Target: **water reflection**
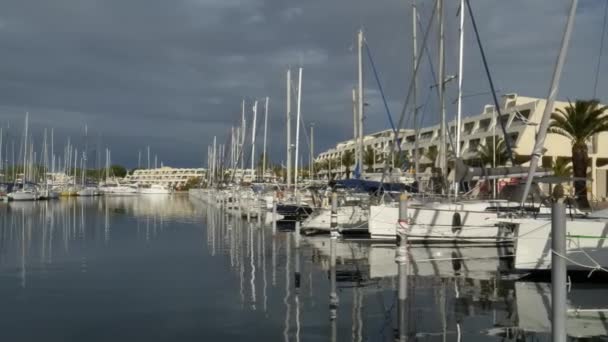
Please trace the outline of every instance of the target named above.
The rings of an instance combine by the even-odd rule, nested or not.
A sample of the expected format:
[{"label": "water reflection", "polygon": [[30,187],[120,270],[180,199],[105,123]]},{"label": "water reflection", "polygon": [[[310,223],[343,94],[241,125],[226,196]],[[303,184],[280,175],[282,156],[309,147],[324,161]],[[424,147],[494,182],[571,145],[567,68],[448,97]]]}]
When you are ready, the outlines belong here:
[{"label": "water reflection", "polygon": [[[269,222],[236,218],[212,207],[206,207],[186,196],[163,198],[130,197],[126,198],[68,199],[52,202],[0,204],[0,301],[11,303],[25,297],[30,300],[5,305],[0,313],[9,318],[0,324],[0,328],[11,331],[16,308],[43,333],[55,333],[46,340],[70,340],[69,334],[83,324],[94,324],[80,317],[94,311],[103,318],[99,329],[115,329],[138,315],[158,315],[158,325],[144,320],[130,324],[132,331],[112,337],[116,341],[132,341],[134,336],[151,341],[172,339],[186,331],[199,340],[241,340],[246,339],[304,341],[550,341],[550,288],[549,284],[518,281],[512,277],[512,249],[506,246],[471,247],[445,246],[422,246],[399,250],[393,245],[324,237],[305,237],[290,231],[276,231]],[[605,316],[608,305],[605,285],[574,284],[570,290],[568,332],[574,341],[607,336],[608,323]],[[52,307],[58,314],[54,324],[70,326],[59,331],[43,327],[49,316],[36,321],[31,315],[41,308],[33,306],[41,296],[46,298],[45,307]],[[67,299],[85,303],[96,297],[100,299],[93,307],[63,306]],[[106,301],[128,304],[99,309]],[[181,305],[191,305],[187,311],[175,310]],[[121,309],[136,312],[120,317]],[[24,333],[12,327],[14,337]],[[159,322],[172,321],[171,327]]]},{"label": "water reflection", "polygon": [[[258,270],[261,255],[249,252],[249,274],[240,271],[241,281],[248,281],[251,285],[252,297],[243,299],[255,310],[255,285],[261,271],[264,282],[264,296],[278,296],[276,272],[284,272],[284,293],[282,300],[284,316],[283,339],[287,341],[295,340],[366,341],[483,341],[487,340],[516,341],[550,341],[550,284],[518,281],[513,277],[513,249],[509,246],[464,247],[451,245],[411,247],[401,253],[407,253],[407,263],[399,263],[396,246],[389,244],[380,244],[361,241],[347,241],[325,237],[302,237],[294,232],[272,232],[272,225],[232,218],[213,208],[207,208],[207,231],[215,250],[224,250],[233,259],[232,254],[247,250],[257,241],[262,241],[262,271]],[[597,304],[592,308],[583,309],[584,302],[607,292],[604,285],[583,285],[575,284],[570,293],[570,310],[568,332],[573,340],[607,335],[604,312],[608,310],[608,303]],[[265,254],[270,254],[272,274],[271,290],[266,292]],[[232,236],[238,241],[221,241],[213,238],[226,227],[237,230]],[[284,258],[285,266],[277,265],[277,255]],[[263,242],[267,237],[272,243],[268,250]],[[328,308],[326,315],[319,314],[323,307]],[[321,332],[323,326],[329,328],[326,335]],[[322,317],[328,317],[325,324]]]}]

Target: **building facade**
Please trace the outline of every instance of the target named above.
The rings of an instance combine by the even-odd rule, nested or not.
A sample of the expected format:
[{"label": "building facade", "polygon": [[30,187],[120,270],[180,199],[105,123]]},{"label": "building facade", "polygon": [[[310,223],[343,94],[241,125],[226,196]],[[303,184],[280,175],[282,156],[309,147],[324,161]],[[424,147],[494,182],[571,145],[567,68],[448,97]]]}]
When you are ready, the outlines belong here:
[{"label": "building facade", "polygon": [[[518,96],[517,94],[506,94],[501,99],[501,124],[497,119],[494,105],[486,105],[481,114],[463,118],[461,124],[461,137],[459,142],[461,149],[461,155],[465,161],[474,162],[478,157],[478,151],[482,146],[486,146],[503,137],[502,123],[505,127],[517,162],[526,165],[531,156],[536,134],[546,103],[545,99]],[[608,133],[601,133],[588,142],[590,168],[589,193],[596,199],[603,200],[608,197]],[[408,160],[413,160],[416,136],[418,139],[418,153],[421,169],[428,173],[435,162],[427,157],[430,149],[437,151],[440,143],[440,124],[419,129],[418,137],[412,129],[404,129],[399,132],[400,149],[407,155]],[[387,130],[364,136],[364,150],[370,149],[374,155],[375,164],[363,166],[379,173],[383,167],[382,157],[388,155],[393,139],[393,130]],[[571,159],[571,143],[566,137],[549,133],[545,142],[546,151],[542,159],[542,166],[549,167],[559,158]],[[343,174],[345,167],[338,164],[343,153],[349,150],[355,154],[356,143],[353,139],[336,144],[335,147],[318,155],[316,162],[333,162],[332,173]],[[452,142],[455,140],[455,120],[447,124]],[[562,101],[555,101],[554,109],[565,108],[570,103]],[[321,174],[327,176],[328,172],[324,170]]]},{"label": "building facade", "polygon": [[139,169],[130,174],[125,177],[126,181],[144,185],[159,184],[174,189],[184,187],[189,180],[195,178],[201,179],[205,177],[206,173],[206,169],[200,168],[179,168],[165,167],[151,169]]}]

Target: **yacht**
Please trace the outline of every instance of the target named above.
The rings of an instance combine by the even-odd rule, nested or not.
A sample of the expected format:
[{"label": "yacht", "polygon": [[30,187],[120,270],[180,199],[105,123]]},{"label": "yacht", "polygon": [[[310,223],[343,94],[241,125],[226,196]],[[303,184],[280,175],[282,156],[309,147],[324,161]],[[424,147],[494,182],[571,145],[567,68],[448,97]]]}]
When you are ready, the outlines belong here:
[{"label": "yacht", "polygon": [[142,194],[163,194],[168,195],[166,194],[171,194],[172,190],[167,187],[163,186],[159,184],[153,184],[149,187],[140,187],[139,189],[139,193]]},{"label": "yacht", "polygon": [[12,192],[7,195],[8,199],[14,201],[34,201],[39,199],[39,195],[37,187],[33,185],[29,185],[25,184],[22,188]]}]

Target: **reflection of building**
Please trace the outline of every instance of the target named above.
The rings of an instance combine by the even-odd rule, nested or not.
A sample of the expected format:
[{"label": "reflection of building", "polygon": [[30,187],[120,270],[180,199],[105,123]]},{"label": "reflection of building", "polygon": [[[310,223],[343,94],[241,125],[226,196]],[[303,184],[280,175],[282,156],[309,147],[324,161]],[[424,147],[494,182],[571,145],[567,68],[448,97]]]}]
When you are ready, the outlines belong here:
[{"label": "reflection of building", "polygon": [[158,184],[172,188],[179,188],[185,186],[188,180],[195,178],[203,178],[206,173],[206,170],[202,168],[183,168],[161,167],[162,168],[150,169],[142,169],[136,170],[131,174],[126,176],[127,181],[145,185]]},{"label": "reflection of building", "polygon": [[[522,163],[529,161],[536,134],[545,106],[546,101],[542,99],[518,96],[514,94],[508,94],[502,97],[501,109],[502,115],[500,119],[505,126],[518,161]],[[494,105],[486,105],[482,113],[474,116],[467,117],[462,120],[460,145],[463,158],[471,163],[477,159],[477,151],[479,147],[493,144],[494,136],[502,137],[501,128],[501,123],[497,121]],[[590,181],[591,186],[590,191],[596,198],[608,198],[608,148],[600,146],[608,146],[608,133],[602,133],[592,139],[588,144],[591,170]],[[429,151],[437,151],[440,140],[440,125],[435,125],[420,129],[418,136],[419,154],[419,162],[423,169],[431,166],[434,162],[427,157]],[[383,169],[382,156],[387,154],[393,141],[393,135],[391,129],[364,136],[364,149],[371,148],[375,156],[376,163],[373,167],[374,171],[379,172]],[[544,167],[550,167],[552,162],[559,158],[571,158],[571,144],[565,137],[549,133],[545,143],[546,152],[541,160]],[[355,152],[356,144],[353,139],[336,144],[336,147],[319,154],[315,161],[331,160],[333,172],[339,173],[341,165],[338,159],[346,151]],[[413,159],[414,143],[416,136],[414,130],[409,129],[400,131],[401,148],[408,156],[409,161]],[[455,121],[448,123],[449,134],[455,139]],[[567,102],[557,101],[554,108],[562,108],[569,106]]]}]

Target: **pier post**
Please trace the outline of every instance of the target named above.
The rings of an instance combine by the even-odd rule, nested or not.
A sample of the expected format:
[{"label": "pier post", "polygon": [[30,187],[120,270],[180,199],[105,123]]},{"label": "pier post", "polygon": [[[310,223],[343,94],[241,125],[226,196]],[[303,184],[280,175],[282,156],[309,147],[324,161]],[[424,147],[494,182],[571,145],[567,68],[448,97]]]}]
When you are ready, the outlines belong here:
[{"label": "pier post", "polygon": [[337,194],[334,192],[332,192],[331,197],[331,206],[330,227],[330,234],[333,236],[338,234],[338,223],[337,206],[338,208]]},{"label": "pier post", "polygon": [[276,234],[277,226],[277,202],[276,193],[274,193],[273,195],[273,199],[272,218],[272,229],[273,235]]},{"label": "pier post", "polygon": [[557,342],[566,342],[567,338],[566,331],[567,307],[566,305],[567,297],[567,270],[566,261],[562,256],[566,256],[566,216],[564,200],[562,199],[556,199],[552,205],[551,239],[552,243],[552,270],[551,274],[552,290],[552,341]]},{"label": "pier post", "polygon": [[296,220],[295,232],[294,236],[295,254],[294,280],[296,294],[299,293],[300,287],[301,278],[300,265],[300,236],[301,222]]},{"label": "pier post", "polygon": [[398,266],[398,291],[397,295],[398,301],[398,318],[397,322],[398,326],[398,341],[407,341],[407,289],[408,291],[407,280],[409,271],[408,248],[408,243],[409,223],[407,214],[408,210],[407,194],[401,194],[399,201],[399,217],[397,229],[397,234],[398,246],[395,255],[395,261]]},{"label": "pier post", "polygon": [[407,237],[409,233],[408,207],[408,200],[407,195],[404,193],[400,195],[399,202],[399,214],[396,232],[397,240],[400,247],[404,239],[407,244]]},{"label": "pier post", "polygon": [[[339,303],[336,287],[336,255],[337,231],[337,225],[335,225],[332,220],[332,225],[330,239],[330,285],[329,308],[329,319],[331,323],[331,341],[337,341],[337,311]],[[336,198],[335,192],[332,196],[332,204],[334,203],[334,199]]]}]

